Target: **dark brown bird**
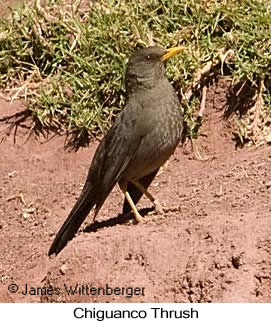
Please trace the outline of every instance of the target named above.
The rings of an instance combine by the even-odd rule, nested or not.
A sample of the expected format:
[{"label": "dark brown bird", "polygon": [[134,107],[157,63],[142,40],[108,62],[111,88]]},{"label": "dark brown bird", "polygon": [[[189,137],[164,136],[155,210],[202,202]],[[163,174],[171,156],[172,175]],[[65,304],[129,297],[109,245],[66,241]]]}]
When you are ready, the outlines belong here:
[{"label": "dark brown bird", "polygon": [[86,181],[80,196],[54,240],[49,251],[49,255],[60,252],[74,236],[92,208],[95,207],[94,220],[108,195],[116,184],[118,183],[125,196],[123,208],[123,214],[132,210],[137,221],[142,221],[142,217],[137,210],[135,205],[144,193],[154,204],[157,208],[161,208],[159,204],[147,190],[159,169],[168,159],[175,150],[181,138],[183,127],[182,115],[178,98],[172,86],[165,75],[164,61],[181,51],[181,47],[174,47],[168,50],[155,46],[151,46],[137,51],[129,60],[126,75],[127,104],[101,142],[96,151],[91,164]]}]

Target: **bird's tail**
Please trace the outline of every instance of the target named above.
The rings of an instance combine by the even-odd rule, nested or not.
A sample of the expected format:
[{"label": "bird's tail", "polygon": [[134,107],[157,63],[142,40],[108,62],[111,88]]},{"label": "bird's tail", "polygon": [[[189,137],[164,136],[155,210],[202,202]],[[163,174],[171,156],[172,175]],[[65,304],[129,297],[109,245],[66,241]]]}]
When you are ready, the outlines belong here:
[{"label": "bird's tail", "polygon": [[57,254],[66,246],[67,242],[73,238],[81,225],[93,207],[97,203],[95,193],[92,186],[89,182],[84,188],[80,196],[67,218],[59,231],[56,236],[52,244],[48,253],[49,256],[53,254]]}]

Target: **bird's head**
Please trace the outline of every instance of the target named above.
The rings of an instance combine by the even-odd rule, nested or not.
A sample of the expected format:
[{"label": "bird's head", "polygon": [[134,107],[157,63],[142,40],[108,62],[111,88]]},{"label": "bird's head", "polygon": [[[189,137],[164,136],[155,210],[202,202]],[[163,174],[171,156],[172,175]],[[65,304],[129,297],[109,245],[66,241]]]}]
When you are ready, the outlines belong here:
[{"label": "bird's head", "polygon": [[148,88],[154,86],[161,78],[165,77],[165,70],[164,61],[175,55],[180,52],[184,48],[180,47],[173,47],[169,49],[164,49],[160,47],[156,46],[149,46],[151,47],[144,48],[137,51],[130,57],[127,68],[126,75],[126,86],[127,92],[131,92],[131,90],[139,87]]}]

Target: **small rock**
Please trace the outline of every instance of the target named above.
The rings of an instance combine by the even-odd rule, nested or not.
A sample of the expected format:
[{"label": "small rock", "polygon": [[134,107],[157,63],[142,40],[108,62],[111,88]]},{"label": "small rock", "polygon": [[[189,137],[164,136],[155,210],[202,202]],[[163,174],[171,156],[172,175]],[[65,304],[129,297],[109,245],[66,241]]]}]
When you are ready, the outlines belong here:
[{"label": "small rock", "polygon": [[60,273],[63,275],[65,275],[67,270],[67,266],[68,265],[64,264],[60,267]]},{"label": "small rock", "polygon": [[236,255],[232,256],[232,264],[235,269],[239,269],[239,268],[242,264],[241,257],[242,259],[242,252],[240,255]]}]

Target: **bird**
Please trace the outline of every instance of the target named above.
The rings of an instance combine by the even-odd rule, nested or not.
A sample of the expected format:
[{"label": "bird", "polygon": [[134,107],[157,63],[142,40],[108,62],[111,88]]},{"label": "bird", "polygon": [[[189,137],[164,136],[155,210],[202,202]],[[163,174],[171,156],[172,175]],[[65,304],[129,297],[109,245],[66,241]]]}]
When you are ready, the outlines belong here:
[{"label": "bird", "polygon": [[160,204],[147,189],[160,169],[174,152],[181,139],[183,130],[183,118],[179,99],[173,87],[166,76],[166,69],[165,62],[170,58],[181,52],[184,48],[178,46],[167,49],[157,46],[149,46],[138,50],[133,53],[128,61],[125,80],[126,94],[126,102],[125,106],[99,144],[92,160],[84,186],[78,199],[56,236],[47,255],[58,254],[75,235],[93,207],[94,209],[93,223],[106,198],[117,183],[125,197],[123,205],[123,213],[133,212],[136,222],[144,221],[136,207],[137,203],[144,194],[153,204],[158,211],[163,211]]}]

